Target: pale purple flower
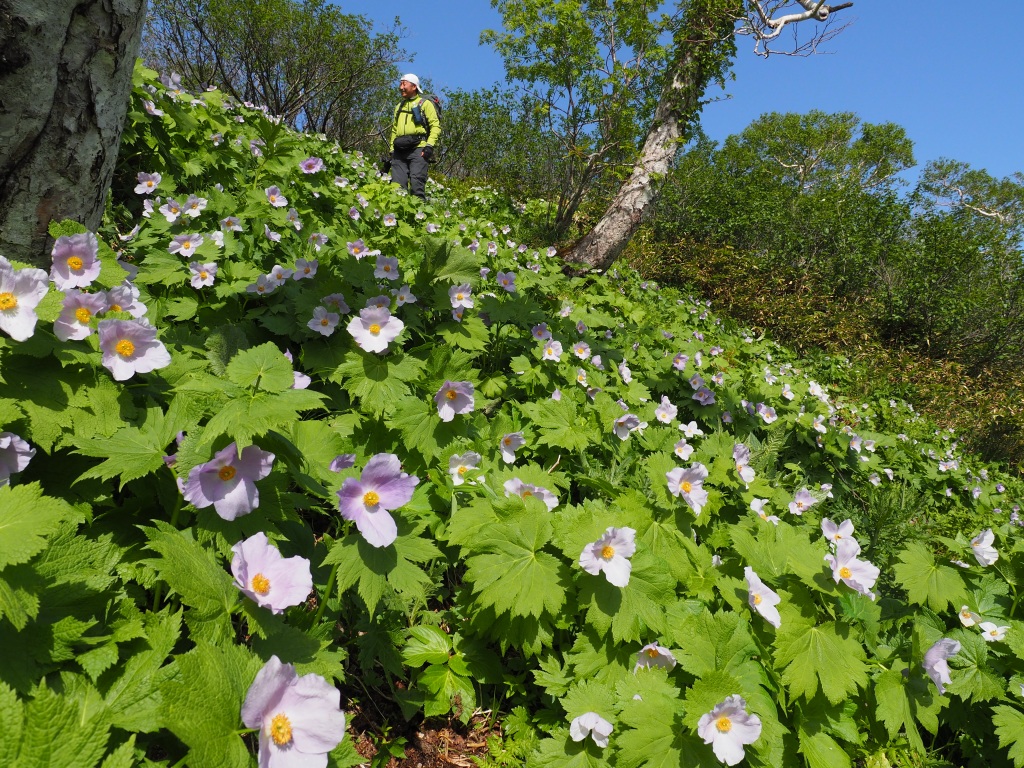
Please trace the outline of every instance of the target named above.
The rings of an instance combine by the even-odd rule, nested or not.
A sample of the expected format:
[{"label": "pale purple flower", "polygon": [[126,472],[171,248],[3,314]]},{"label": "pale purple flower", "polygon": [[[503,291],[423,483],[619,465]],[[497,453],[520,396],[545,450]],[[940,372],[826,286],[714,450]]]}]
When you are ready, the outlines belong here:
[{"label": "pale purple flower", "polygon": [[468,451],[464,454],[460,455],[452,455],[449,460],[449,473],[452,478],[453,485],[458,486],[464,484],[465,480],[464,475],[468,472],[477,468],[482,458],[479,454],[473,451]]},{"label": "pale purple flower", "polygon": [[779,595],[764,584],[753,569],[748,566],[744,570],[745,577],[748,589],[748,604],[769,623],[778,629],[781,624],[781,618],[777,606],[781,601]]},{"label": "pale purple flower", "polygon": [[613,421],[613,432],[621,440],[626,440],[631,432],[639,428],[641,424],[640,420],[636,415],[627,413]]},{"label": "pale purple flower", "polygon": [[701,386],[691,397],[695,400],[703,406],[713,405],[716,401],[714,392],[705,386]]},{"label": "pale purple flower", "polygon": [[689,384],[693,390],[698,390],[705,385],[704,379],[698,374],[694,374],[689,380]]},{"label": "pale purple flower", "polygon": [[828,518],[824,518],[821,522],[821,527],[823,535],[831,545],[843,539],[852,537],[854,533],[854,526],[851,520],[847,519],[838,525]]},{"label": "pale purple flower", "polygon": [[316,275],[318,267],[318,260],[314,259],[308,260],[299,257],[296,261],[295,268],[291,276],[292,280],[296,281],[304,279],[311,279]]},{"label": "pale purple flower", "polygon": [[703,739],[705,744],[710,744],[717,759],[728,766],[736,765],[744,759],[744,745],[752,744],[761,736],[762,725],[758,715],[747,713],[745,700],[734,693],[701,717],[698,723],[698,735]]},{"label": "pale purple flower", "polygon": [[545,344],[542,350],[542,360],[559,361],[563,350],[561,342],[554,340],[548,340]]},{"label": "pale purple flower", "polygon": [[8,484],[10,476],[25,469],[37,451],[24,439],[14,433],[5,431],[0,433],[0,486]]},{"label": "pale purple flower", "polygon": [[145,306],[139,299],[140,293],[138,288],[127,281],[112,288],[105,295],[107,312],[125,312],[137,319],[144,317],[147,311]]},{"label": "pale purple flower", "polygon": [[158,208],[159,212],[163,214],[169,223],[173,223],[179,218],[182,213],[181,205],[174,198],[168,197],[166,203]]},{"label": "pale purple flower", "polygon": [[317,674],[298,675],[291,664],[283,664],[274,654],[257,674],[247,693],[241,709],[241,720],[246,727],[259,730],[259,768],[326,768],[329,754],[345,736],[345,716],[341,709],[340,691]]},{"label": "pale purple flower", "polygon": [[640,669],[649,669],[653,667],[659,667],[667,669],[671,669],[675,667],[677,662],[674,656],[668,648],[659,645],[655,643],[651,643],[641,648],[637,655],[637,660],[634,669],[634,673]]},{"label": "pale purple flower", "polygon": [[164,116],[164,111],[159,109],[155,106],[154,102],[149,100],[143,100],[143,105],[149,115],[156,116]]},{"label": "pale purple flower", "polygon": [[459,285],[453,286],[448,290],[452,308],[470,308],[474,307],[471,290],[469,283],[464,283]]},{"label": "pale purple flower", "polygon": [[669,491],[675,496],[681,496],[684,500],[693,510],[695,515],[699,515],[703,507],[708,502],[708,493],[703,487],[703,481],[708,477],[708,470],[703,464],[695,463],[689,469],[675,468],[666,473]]},{"label": "pale purple flower", "polygon": [[632,374],[625,360],[624,360],[619,364],[618,368],[622,381],[627,384],[631,383],[632,379]]},{"label": "pale purple flower", "polygon": [[239,232],[243,231],[241,224],[241,220],[235,216],[228,216],[220,221],[220,226],[223,231],[235,231]]},{"label": "pale purple flower", "polygon": [[576,324],[577,333],[582,335],[587,329],[586,324],[582,320],[578,320]]},{"label": "pale purple flower", "polygon": [[673,367],[680,371],[684,370],[690,358],[685,354],[681,353],[677,353],[673,359]]},{"label": "pale purple flower", "polygon": [[493,256],[497,254],[498,248],[497,243],[493,241],[489,241],[487,245],[487,255]]},{"label": "pale purple flower", "polygon": [[170,355],[163,344],[157,340],[157,330],[145,320],[124,320],[108,319],[99,321],[98,328],[99,344],[102,355],[102,364],[112,373],[114,380],[121,381],[129,379],[136,373],[145,373],[169,365],[171,361]]},{"label": "pale purple flower", "polygon": [[628,527],[617,528],[609,527],[599,539],[585,546],[579,558],[579,564],[584,571],[593,575],[603,572],[609,583],[620,588],[627,586],[630,579],[632,565],[629,559],[636,551],[635,530]]},{"label": "pale purple flower", "polygon": [[546,323],[541,323],[534,326],[531,331],[533,338],[539,341],[547,341],[552,337]]},{"label": "pale purple flower", "polygon": [[101,269],[101,263],[98,257],[98,242],[96,236],[91,232],[58,237],[52,250],[52,265],[50,276],[58,290],[87,287],[98,277]]},{"label": "pale purple flower", "polygon": [[271,230],[267,224],[265,224],[264,229],[264,233],[266,238],[271,241],[277,243],[281,242],[281,234],[275,231]]},{"label": "pale purple flower", "polygon": [[355,206],[351,206],[348,212],[349,218],[355,221],[360,219],[360,212]]},{"label": "pale purple flower", "polygon": [[224,246],[224,232],[218,230],[210,233],[209,236],[211,240],[218,249],[222,249]]},{"label": "pale purple flower", "polygon": [[267,275],[260,275],[255,283],[250,284],[246,287],[246,291],[250,293],[254,293],[258,295],[268,295],[276,290],[278,283],[271,277]]},{"label": "pale purple flower", "polygon": [[499,271],[497,274],[497,280],[499,285],[505,290],[510,293],[516,292],[516,287],[515,282],[516,276],[514,272],[503,272]]},{"label": "pale purple flower", "polygon": [[203,244],[205,238],[200,234],[182,234],[174,237],[169,245],[168,250],[171,254],[175,254],[187,258],[193,256],[197,248]]},{"label": "pale purple flower", "polygon": [[770,515],[764,510],[769,500],[755,497],[750,504],[750,508],[763,520],[777,526],[779,523],[779,518],[775,515]]},{"label": "pale purple flower", "polygon": [[672,403],[667,396],[663,395],[660,404],[655,411],[655,416],[658,421],[669,425],[676,417],[679,409]]},{"label": "pale purple flower", "polygon": [[137,177],[138,184],[133,190],[138,194],[142,194],[146,195],[151,194],[155,191],[162,179],[161,173],[156,172],[152,173],[138,172]]},{"label": "pale purple flower", "polygon": [[288,278],[292,276],[293,272],[294,271],[281,265],[275,265],[267,275],[268,279],[274,283],[277,288],[285,284]]},{"label": "pale purple flower", "polygon": [[358,531],[369,544],[379,548],[391,545],[397,537],[397,524],[389,512],[407,504],[412,498],[418,479],[401,471],[401,465],[397,455],[384,453],[373,456],[367,463],[359,479],[347,478],[337,493],[342,518],[355,522]]},{"label": "pale purple flower", "polygon": [[679,428],[684,434],[686,438],[692,438],[705,435],[695,420],[692,420],[686,424],[681,424]]},{"label": "pale purple flower", "polygon": [[366,304],[366,308],[385,309],[390,307],[390,300],[388,296],[383,294],[378,296],[367,299]]},{"label": "pale purple flower", "polygon": [[455,415],[468,413],[472,412],[474,405],[474,388],[472,383],[467,381],[459,382],[453,382],[446,380],[434,397],[435,403],[442,421],[449,422],[453,420]]},{"label": "pale purple flower", "polygon": [[347,326],[347,330],[351,334],[362,349],[368,352],[385,352],[390,344],[404,328],[404,324],[399,318],[392,316],[387,308],[363,308],[360,312],[358,317],[353,317]]},{"label": "pale purple flower", "polygon": [[960,651],[961,645],[958,641],[947,638],[942,638],[933,644],[924,655],[923,667],[937,688],[939,695],[945,695],[945,686],[951,682],[950,672],[948,664],[948,659]]},{"label": "pale purple flower", "polygon": [[546,505],[550,511],[554,509],[558,506],[558,497],[546,488],[523,482],[518,476],[504,482],[503,487],[507,496],[517,495],[524,499],[531,497],[536,497]]},{"label": "pale purple flower", "polygon": [[515,459],[515,452],[526,444],[524,437],[522,432],[515,432],[504,435],[499,443],[500,450],[502,458],[508,464],[514,463]]},{"label": "pale purple flower", "polygon": [[399,269],[398,259],[381,255],[378,255],[374,272],[374,277],[379,279],[396,280],[400,279],[401,275]]},{"label": "pale purple flower", "polygon": [[570,735],[573,741],[580,742],[585,740],[589,734],[598,747],[603,748],[608,746],[610,735],[613,729],[612,724],[594,712],[587,712],[573,719],[570,725]]},{"label": "pale purple flower", "polygon": [[400,307],[406,304],[416,303],[417,297],[412,293],[409,285],[405,284],[400,289],[392,289],[391,292],[395,299],[396,307]]},{"label": "pale purple flower", "polygon": [[104,312],[107,308],[107,299],[105,293],[83,293],[75,289],[67,289],[61,313],[54,325],[54,333],[57,338],[62,341],[85,339],[93,333],[91,322],[96,315]]},{"label": "pale purple flower", "polygon": [[268,476],[276,456],[253,445],[246,446],[239,454],[236,443],[233,442],[214,455],[210,461],[196,466],[190,471],[182,489],[184,500],[197,508],[205,508],[212,505],[219,516],[226,520],[234,520],[240,516],[248,514],[259,505],[259,494],[255,482]]},{"label": "pale purple flower", "polygon": [[774,423],[777,419],[777,415],[775,409],[769,406],[765,406],[764,403],[758,403],[756,410],[766,424]]},{"label": "pale purple flower", "polygon": [[986,567],[995,563],[999,557],[999,553],[992,545],[994,542],[994,534],[991,528],[984,530],[971,540],[971,547],[974,555],[979,565]]},{"label": "pale purple flower", "polygon": [[868,561],[857,559],[860,552],[860,545],[853,538],[847,538],[837,541],[835,548],[835,554],[828,554],[824,558],[831,566],[835,583],[842,581],[856,591],[874,600],[875,596],[871,589],[874,585],[880,573],[879,569]]},{"label": "pale purple flower", "polygon": [[333,334],[337,325],[340,321],[340,317],[337,313],[330,312],[322,306],[319,306],[314,309],[313,316],[307,323],[307,327],[316,332],[324,336],[329,336]]},{"label": "pale purple flower", "polygon": [[323,233],[316,232],[309,235],[307,242],[311,244],[318,253],[328,241],[328,236]]},{"label": "pale purple flower", "polygon": [[289,607],[302,604],[313,588],[309,560],[300,556],[284,558],[276,547],[270,544],[265,533],[260,532],[232,546],[231,569],[236,585],[244,594],[263,608],[268,608],[273,614],[279,614]]},{"label": "pale purple flower", "polygon": [[789,513],[797,515],[801,515],[817,502],[817,499],[811,495],[807,488],[802,488],[796,492],[794,500],[788,504]]},{"label": "pale purple flower", "polygon": [[353,467],[356,461],[356,454],[340,454],[333,459],[329,465],[330,472],[338,472]]},{"label": "pale purple flower", "polygon": [[271,186],[265,189],[265,193],[268,201],[273,207],[284,207],[288,205],[288,199],[282,194],[280,189],[276,186]]},{"label": "pale purple flower", "polygon": [[286,215],[286,221],[292,225],[296,231],[301,231],[303,225],[302,224],[298,213],[295,208],[290,208]]},{"label": "pale purple flower", "polygon": [[397,218],[396,214],[392,213],[386,213],[383,217],[382,222],[385,226],[392,227],[397,225]]},{"label": "pale purple flower", "polygon": [[305,174],[312,174],[318,172],[323,169],[324,163],[321,158],[313,156],[306,159],[300,162],[300,169]]},{"label": "pale purple flower", "polygon": [[748,447],[742,443],[734,444],[733,457],[737,473],[744,483],[749,483],[753,481],[755,477],[755,471],[750,465],[750,451]]},{"label": "pale purple flower", "polygon": [[208,203],[207,199],[199,197],[193,194],[189,196],[183,206],[183,211],[184,215],[194,218],[198,217],[206,207]]},{"label": "pale purple flower", "polygon": [[197,261],[193,261],[188,263],[188,269],[191,273],[191,287],[196,288],[202,288],[205,286],[212,286],[217,274],[217,265],[211,261],[209,264],[202,264]]}]

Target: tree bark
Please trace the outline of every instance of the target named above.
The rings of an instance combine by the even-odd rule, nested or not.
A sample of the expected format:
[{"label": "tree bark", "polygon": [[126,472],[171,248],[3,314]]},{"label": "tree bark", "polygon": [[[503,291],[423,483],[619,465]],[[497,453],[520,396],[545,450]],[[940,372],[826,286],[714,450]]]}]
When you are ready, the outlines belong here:
[{"label": "tree bark", "polygon": [[130,96],[134,63],[139,50],[146,0],[0,0],[0,255],[45,268],[49,266],[51,244],[47,229],[50,220],[72,218],[93,231],[99,226],[113,172]]},{"label": "tree bark", "polygon": [[743,17],[743,0],[706,0],[690,3],[675,42],[675,55],[650,129],[630,177],[625,181],[599,222],[565,257],[566,261],[604,271],[618,258],[641,223],[645,211],[658,195],[657,182],[665,175],[686,131],[698,117],[704,93],[709,83],[727,70],[735,52],[734,31],[737,20]]}]

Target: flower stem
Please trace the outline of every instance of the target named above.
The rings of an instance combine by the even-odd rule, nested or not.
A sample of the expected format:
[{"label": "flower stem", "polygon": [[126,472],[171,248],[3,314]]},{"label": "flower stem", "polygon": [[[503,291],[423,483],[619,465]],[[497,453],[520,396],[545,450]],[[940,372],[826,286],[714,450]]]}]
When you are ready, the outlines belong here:
[{"label": "flower stem", "polygon": [[336,576],[340,563],[335,563],[332,568],[326,587],[321,597],[320,604],[314,619],[314,625],[319,624],[326,606],[327,600],[331,594],[336,580]]}]

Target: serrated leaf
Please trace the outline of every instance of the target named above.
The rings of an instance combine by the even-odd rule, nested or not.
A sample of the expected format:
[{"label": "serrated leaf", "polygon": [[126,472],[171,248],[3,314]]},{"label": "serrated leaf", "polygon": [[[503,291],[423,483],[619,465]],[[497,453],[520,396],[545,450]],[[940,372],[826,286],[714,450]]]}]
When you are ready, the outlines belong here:
[{"label": "serrated leaf", "polygon": [[1017,768],[1024,766],[1024,714],[1010,706],[1000,705],[993,708],[993,722],[996,734],[999,738],[1000,747],[1007,748],[1009,757]]},{"label": "serrated leaf", "polygon": [[448,662],[451,649],[451,639],[445,632],[438,627],[427,625],[411,627],[410,632],[410,637],[402,651],[403,660],[406,665],[413,667],[419,667],[425,664],[443,664]]},{"label": "serrated leaf", "polygon": [[799,744],[799,750],[806,758],[809,768],[849,768],[852,764],[849,756],[831,736],[820,730],[807,730],[802,723],[798,730]]},{"label": "serrated leaf", "polygon": [[833,622],[817,623],[817,616],[806,617],[791,608],[783,611],[781,627],[777,630],[775,659],[777,667],[785,669],[783,679],[793,697],[802,696],[812,699],[819,686],[830,702],[836,703],[849,695],[855,695],[859,687],[865,687],[868,681],[864,647],[852,636],[851,627]]},{"label": "serrated leaf", "polygon": [[427,717],[442,715],[452,711],[463,723],[468,721],[476,707],[475,690],[472,679],[458,674],[447,665],[430,665],[417,678],[417,686],[429,692],[431,696],[425,701],[424,712]]},{"label": "serrated leaf", "polygon": [[160,578],[179,596],[184,604],[195,608],[207,617],[229,613],[239,599],[239,591],[227,571],[216,562],[211,552],[192,538],[189,532],[177,530],[158,520],[155,528],[144,529],[148,538],[147,548],[158,553],[161,557],[148,560],[147,564],[155,570]]},{"label": "serrated leaf", "polygon": [[227,365],[226,374],[229,380],[238,386],[252,391],[281,392],[292,388],[294,381],[293,368],[279,348],[271,341],[259,346],[239,352],[235,355]]},{"label": "serrated leaf", "polygon": [[648,553],[639,552],[632,558],[633,568],[629,582],[625,587],[619,588],[607,582],[603,575],[588,576],[580,595],[581,604],[589,604],[587,621],[602,632],[609,632],[617,642],[636,641],[643,637],[660,635],[665,629],[664,606],[672,599],[675,582],[665,562]]},{"label": "serrated leaf", "polygon": [[897,580],[907,591],[910,602],[925,605],[939,613],[944,612],[949,604],[958,609],[960,605],[967,603],[969,599],[962,576],[958,570],[949,566],[937,564],[931,552],[924,543],[913,542],[899,555],[900,563],[893,568]]},{"label": "serrated leaf", "polygon": [[181,614],[158,613],[146,616],[148,649],[139,650],[128,658],[119,676],[111,683],[105,695],[105,704],[113,725],[129,732],[156,732],[161,726],[159,708],[161,701],[159,685],[161,681],[162,667],[178,640],[181,627]]},{"label": "serrated leaf", "polygon": [[4,725],[4,738],[0,739],[0,765],[11,766],[15,765],[19,749],[24,722],[24,706],[19,700],[14,690],[0,680],[0,720]]},{"label": "serrated leaf", "polygon": [[566,395],[559,401],[548,399],[537,403],[525,402],[520,405],[521,409],[531,417],[538,432],[538,444],[549,445],[573,452],[582,451],[593,443],[600,441],[601,435],[589,420],[578,416],[576,404]]},{"label": "serrated leaf", "polygon": [[45,547],[47,538],[66,520],[81,522],[84,518],[82,514],[63,500],[44,495],[38,483],[12,487],[8,485],[0,486],[0,571],[11,565],[25,563]]},{"label": "serrated leaf", "polygon": [[75,453],[86,456],[105,459],[101,463],[90,468],[80,476],[78,480],[94,478],[105,480],[120,476],[120,487],[131,481],[153,473],[164,467],[167,442],[160,431],[149,428],[141,429],[129,426],[118,430],[111,438],[95,439],[80,439],[75,441],[76,448]]},{"label": "serrated leaf", "polygon": [[301,418],[300,413],[321,408],[325,395],[308,390],[288,389],[277,393],[258,392],[250,397],[240,397],[229,400],[210,420],[203,431],[201,443],[205,445],[212,444],[219,436],[226,435],[234,439],[239,450],[251,444],[254,437],[262,436],[275,429],[287,430],[288,425]]},{"label": "serrated leaf", "polygon": [[911,748],[918,752],[924,752],[924,745],[915,722],[912,700],[912,696],[932,698],[932,692],[920,685],[923,681],[915,680],[919,685],[918,690],[914,691],[909,690],[910,679],[905,677],[900,671],[888,670],[875,679],[876,717],[883,722],[891,737],[896,735],[903,727]]},{"label": "serrated leaf", "polygon": [[34,698],[25,704],[23,727],[18,757],[12,764],[22,766],[75,766],[79,768],[93,768],[105,753],[108,736],[108,727],[100,717],[89,717],[79,704],[68,697],[61,696],[45,686],[36,691]]},{"label": "serrated leaf", "polygon": [[424,366],[422,362],[408,355],[397,354],[382,356],[353,350],[328,378],[339,383],[352,395],[359,400],[362,409],[378,417],[393,410],[399,400],[411,392],[407,383],[418,378]]}]

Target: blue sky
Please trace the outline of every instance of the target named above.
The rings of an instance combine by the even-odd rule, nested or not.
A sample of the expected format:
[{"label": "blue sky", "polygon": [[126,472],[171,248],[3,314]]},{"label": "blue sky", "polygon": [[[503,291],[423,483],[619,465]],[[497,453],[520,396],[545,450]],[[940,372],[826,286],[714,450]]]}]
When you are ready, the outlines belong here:
[{"label": "blue sky", "polygon": [[[914,144],[918,164],[942,157],[961,160],[1001,178],[1024,169],[1024,100],[1020,81],[1024,66],[1024,47],[1016,26],[1021,0],[991,0],[972,12],[972,4],[942,0],[856,0],[854,7],[841,13],[853,24],[825,47],[830,52],[805,58],[773,56],[766,60],[753,55],[751,41],[742,39],[734,68],[736,79],[727,89],[729,98],[705,106],[702,116],[703,129],[716,141],[741,130],[764,112],[851,111],[867,122],[894,122],[904,127]],[[387,25],[397,16],[409,32],[403,44],[416,58],[399,67],[432,79],[435,88],[477,89],[504,82],[504,70],[499,56],[478,42],[482,29],[500,28],[501,18],[487,0],[449,0],[439,3],[405,0],[382,3],[369,0],[340,0],[342,9]]]}]

